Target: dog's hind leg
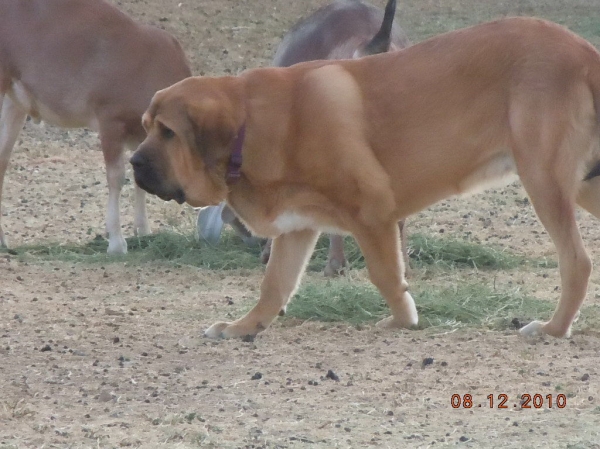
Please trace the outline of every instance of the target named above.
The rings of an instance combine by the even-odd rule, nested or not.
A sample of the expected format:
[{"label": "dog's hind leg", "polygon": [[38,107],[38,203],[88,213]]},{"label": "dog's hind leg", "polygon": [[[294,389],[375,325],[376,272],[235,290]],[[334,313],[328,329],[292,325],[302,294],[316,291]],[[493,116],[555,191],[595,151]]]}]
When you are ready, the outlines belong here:
[{"label": "dog's hind leg", "polygon": [[122,234],[120,219],[120,197],[121,191],[125,178],[125,168],[123,140],[120,133],[115,133],[110,130],[101,129],[100,134],[101,144],[105,162],[108,187],[108,201],[106,219],[106,230],[108,234],[109,241],[108,250],[108,254],[123,254],[127,253],[127,244]]},{"label": "dog's hind leg", "polygon": [[206,330],[205,335],[211,338],[218,338],[223,337],[228,338],[254,335],[268,327],[278,314],[285,311],[287,303],[294,293],[298,285],[303,272],[316,243],[319,233],[313,230],[302,230],[281,235],[273,240],[272,251],[261,287],[260,299],[254,308],[243,317],[231,323],[221,322],[216,323]]},{"label": "dog's hind leg", "polygon": [[521,332],[526,335],[536,334],[541,332],[558,337],[569,336],[570,328],[577,315],[586,295],[588,283],[592,267],[591,261],[586,252],[575,219],[575,205],[569,194],[561,190],[558,183],[551,180],[534,184],[529,180],[524,183],[537,214],[557,248],[562,288],[561,296],[557,307],[551,320],[546,323],[535,321],[522,328]]},{"label": "dog's hind leg", "polygon": [[516,128],[515,139],[515,160],[520,177],[538,216],[556,247],[558,254],[561,283],[561,296],[552,318],[547,322],[534,321],[520,330],[524,335],[543,333],[558,337],[569,336],[572,323],[576,319],[587,292],[588,283],[592,268],[592,263],[586,251],[576,222],[575,209],[576,200],[581,182],[579,178],[581,160],[585,159],[591,147],[591,129],[586,129],[578,120],[573,127],[568,118],[569,111],[560,111],[552,113],[553,108],[543,106],[537,110],[547,110],[546,116],[542,117],[530,110],[525,112]]},{"label": "dog's hind leg", "polygon": [[408,285],[404,276],[405,271],[403,258],[400,253],[399,242],[399,229],[397,223],[390,223],[386,225],[363,227],[356,229],[353,233],[364,256],[371,280],[385,299],[392,312],[392,316],[379,322],[378,325],[384,327],[407,328],[418,325],[418,315],[414,301],[408,290]]},{"label": "dog's hind leg", "polygon": [[[8,95],[0,93],[0,218],[1,216],[1,204],[3,183],[5,174],[8,166],[11,153],[17,138],[24,124],[27,115]],[[7,241],[0,223],[0,246],[7,246]]]}]

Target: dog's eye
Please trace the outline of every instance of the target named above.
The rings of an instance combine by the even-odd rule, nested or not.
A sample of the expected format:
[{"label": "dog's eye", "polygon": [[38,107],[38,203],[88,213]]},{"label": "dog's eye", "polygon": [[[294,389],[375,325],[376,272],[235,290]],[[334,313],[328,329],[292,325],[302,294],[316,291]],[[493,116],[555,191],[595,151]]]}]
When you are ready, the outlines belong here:
[{"label": "dog's eye", "polygon": [[174,137],[175,135],[174,131],[171,129],[167,127],[163,126],[161,132],[163,138],[166,139],[170,139]]}]

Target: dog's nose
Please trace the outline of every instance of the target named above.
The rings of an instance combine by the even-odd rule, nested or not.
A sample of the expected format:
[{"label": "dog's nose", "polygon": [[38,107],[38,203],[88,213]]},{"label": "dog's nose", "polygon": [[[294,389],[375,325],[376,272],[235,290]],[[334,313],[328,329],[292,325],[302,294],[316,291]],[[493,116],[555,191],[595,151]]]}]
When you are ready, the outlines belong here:
[{"label": "dog's nose", "polygon": [[148,159],[142,154],[136,151],[130,159],[130,161],[129,161],[134,168],[138,168],[143,166],[147,164],[148,163]]}]

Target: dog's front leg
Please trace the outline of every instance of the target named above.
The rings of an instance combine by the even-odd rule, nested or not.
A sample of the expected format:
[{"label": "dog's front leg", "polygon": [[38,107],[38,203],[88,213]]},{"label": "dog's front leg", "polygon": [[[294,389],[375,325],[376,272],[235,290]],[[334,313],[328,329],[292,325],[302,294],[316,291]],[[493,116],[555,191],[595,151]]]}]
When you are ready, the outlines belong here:
[{"label": "dog's front leg", "polygon": [[399,229],[396,223],[391,223],[387,225],[362,227],[354,232],[355,237],[363,253],[371,280],[385,299],[393,315],[379,322],[377,326],[399,328],[408,328],[418,324],[418,315],[414,301],[408,290],[408,285],[404,277],[405,272],[403,259],[400,253],[399,244]]},{"label": "dog's front leg", "polygon": [[313,230],[303,230],[284,234],[274,239],[272,245],[272,252],[266,268],[266,274],[261,286],[261,293],[259,301],[253,309],[242,318],[230,323],[220,322],[214,324],[204,333],[208,338],[223,338],[242,337],[248,335],[254,335],[267,328],[278,314],[285,313],[285,308],[287,303],[296,290],[309,258],[312,253],[318,237],[319,233]]}]

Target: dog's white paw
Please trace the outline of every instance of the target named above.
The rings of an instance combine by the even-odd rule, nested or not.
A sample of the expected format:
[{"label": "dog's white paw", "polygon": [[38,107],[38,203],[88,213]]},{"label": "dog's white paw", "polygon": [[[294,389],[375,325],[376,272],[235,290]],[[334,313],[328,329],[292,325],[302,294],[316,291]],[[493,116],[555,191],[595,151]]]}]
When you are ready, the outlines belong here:
[{"label": "dog's white paw", "polygon": [[209,327],[204,334],[206,337],[215,339],[224,338],[239,338],[252,337],[266,328],[259,323],[255,323],[248,320],[241,319],[230,323],[228,322],[218,322]]},{"label": "dog's white paw", "polygon": [[113,255],[121,255],[127,253],[127,244],[125,240],[121,235],[117,237],[109,237],[109,243],[107,253]]},{"label": "dog's white paw", "polygon": [[570,337],[571,331],[570,325],[566,330],[562,329],[559,329],[554,326],[552,326],[552,322],[533,321],[519,330],[520,334],[529,337],[533,337],[541,335],[548,335],[553,336],[559,338],[566,338]]},{"label": "dog's white paw", "polygon": [[223,331],[228,327],[230,323],[224,322],[217,322],[208,328],[204,333],[205,337],[214,339],[225,338],[226,338],[226,335],[224,335]]},{"label": "dog's white paw", "polygon": [[395,321],[393,316],[389,316],[377,322],[376,325],[378,328],[387,329],[393,329],[402,328],[402,326]]},{"label": "dog's white paw", "polygon": [[396,307],[395,314],[378,322],[376,326],[383,328],[411,328],[418,325],[418,314],[414,300],[409,292],[405,292],[402,303]]},{"label": "dog's white paw", "polygon": [[543,328],[546,323],[539,321],[533,321],[519,330],[519,332],[523,335],[527,337],[532,337],[544,334]]},{"label": "dog's white paw", "polygon": [[401,321],[397,320],[392,316],[383,319],[377,322],[376,326],[383,329],[409,329],[414,327],[418,325],[418,320],[408,322],[406,321]]}]

